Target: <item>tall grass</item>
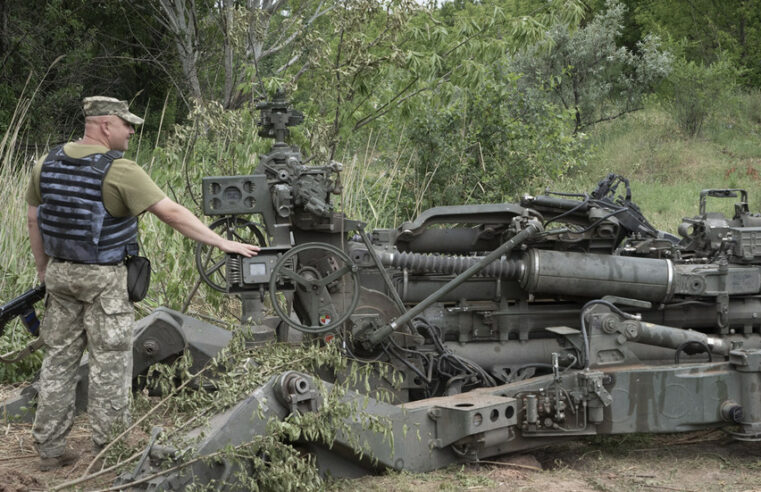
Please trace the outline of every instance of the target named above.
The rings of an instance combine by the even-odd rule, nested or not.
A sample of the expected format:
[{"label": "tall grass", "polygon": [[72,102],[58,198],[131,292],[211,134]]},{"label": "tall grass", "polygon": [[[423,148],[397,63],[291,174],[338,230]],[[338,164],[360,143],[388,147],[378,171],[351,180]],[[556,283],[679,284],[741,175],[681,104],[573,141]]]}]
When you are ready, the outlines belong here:
[{"label": "tall grass", "polygon": [[372,131],[368,135],[366,145],[361,153],[346,150],[342,158],[343,168],[342,177],[343,191],[339,204],[342,210],[348,217],[368,223],[367,229],[386,227],[391,227],[408,218],[403,216],[399,206],[402,189],[401,185],[410,173],[412,156],[404,147],[403,133],[399,138],[394,152],[389,155],[377,149],[378,137]]},{"label": "tall grass", "polygon": [[[0,288],[0,302],[4,303],[14,298],[33,286],[36,282],[36,269],[29,245],[27,227],[27,206],[25,196],[26,189],[31,177],[31,170],[38,157],[24,151],[20,152],[18,143],[28,111],[37,92],[37,88],[26,98],[26,87],[18,102],[7,129],[0,142],[0,195],[4,203],[0,207]],[[0,339],[0,354],[7,354],[24,346],[29,342],[31,337],[17,319],[5,326],[5,332]],[[40,354],[35,354],[14,365],[0,364],[0,381],[16,381],[24,378],[38,367],[41,360]]]},{"label": "tall grass", "polygon": [[[29,245],[26,223],[27,207],[25,197],[26,183],[28,183],[31,175],[31,164],[16,167],[8,165],[0,166],[0,193],[4,203],[0,210],[0,221],[2,225],[0,237],[0,249],[2,260],[0,264],[0,302],[7,302],[31,288],[36,282],[36,269]],[[0,354],[7,354],[24,346],[32,339],[17,319],[5,326],[5,332],[0,339]],[[41,359],[39,355],[33,355],[14,365],[0,364],[0,381],[14,381],[23,379],[38,367]],[[23,156],[16,157],[21,160]]]},{"label": "tall grass", "polygon": [[[710,188],[745,188],[749,193],[749,206],[752,211],[758,211],[761,206],[761,193],[757,192],[761,179],[761,118],[751,109],[761,107],[761,92],[727,94],[723,112],[709,119],[700,137],[691,137],[681,134],[677,124],[669,113],[657,104],[650,104],[647,109],[597,127],[589,134],[592,150],[588,164],[583,173],[552,183],[551,187],[576,191],[592,191],[598,180],[611,172],[623,175],[631,181],[633,198],[653,224],[660,229],[674,232],[682,217],[698,215],[699,191]],[[732,216],[734,199],[709,199],[709,210],[719,211]]]}]

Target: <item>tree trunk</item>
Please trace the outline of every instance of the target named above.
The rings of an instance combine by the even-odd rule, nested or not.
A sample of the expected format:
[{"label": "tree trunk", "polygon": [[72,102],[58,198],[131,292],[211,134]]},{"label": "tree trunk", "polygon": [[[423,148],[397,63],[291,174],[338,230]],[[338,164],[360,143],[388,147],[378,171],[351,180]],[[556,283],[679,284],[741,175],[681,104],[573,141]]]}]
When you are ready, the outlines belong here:
[{"label": "tree trunk", "polygon": [[199,56],[199,48],[196,18],[196,9],[195,0],[160,0],[160,4],[164,14],[162,22],[174,36],[177,49],[183,72],[190,89],[191,95],[194,99],[201,100],[202,96],[197,68],[197,64]]},{"label": "tree trunk", "polygon": [[224,81],[223,106],[228,109],[232,107],[233,92],[237,78],[233,62],[233,42],[232,38],[233,34],[234,10],[234,0],[223,0],[222,5],[222,16],[224,52],[223,56],[224,72]]}]

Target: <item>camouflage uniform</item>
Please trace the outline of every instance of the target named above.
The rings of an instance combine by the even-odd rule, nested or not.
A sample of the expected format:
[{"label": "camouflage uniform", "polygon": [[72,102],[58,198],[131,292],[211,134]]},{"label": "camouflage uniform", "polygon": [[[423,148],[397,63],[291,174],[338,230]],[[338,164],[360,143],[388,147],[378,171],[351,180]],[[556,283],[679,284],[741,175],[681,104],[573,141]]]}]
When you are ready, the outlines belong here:
[{"label": "camouflage uniform", "polygon": [[94,442],[99,445],[105,444],[113,425],[127,424],[129,420],[129,404],[132,370],[132,327],[134,319],[133,308],[126,295],[126,269],[125,265],[89,265],[53,260],[47,268],[46,283],[48,296],[46,313],[39,333],[48,348],[40,375],[38,404],[33,430],[33,436],[41,457],[55,457],[64,452],[65,439],[74,421],[76,376],[83,350],[87,346],[90,366],[88,412],[92,428]]},{"label": "camouflage uniform", "polygon": [[[89,363],[88,412],[92,429],[92,439],[96,445],[105,445],[115,426],[129,424],[129,406],[132,372],[132,331],[134,319],[133,307],[127,296],[126,268],[122,261],[115,264],[98,264],[98,256],[92,261],[77,262],[56,258],[71,253],[68,243],[57,246],[59,254],[45,250],[46,254],[53,257],[46,269],[47,308],[39,334],[47,347],[40,375],[38,402],[32,434],[41,459],[50,459],[63,456],[66,445],[66,439],[74,420],[77,374],[84,349],[88,350]],[[104,97],[91,97],[84,100],[85,116],[115,115],[132,124],[142,124],[143,120],[129,112],[127,102]],[[40,162],[27,194],[29,206],[39,207],[41,201],[40,186]],[[120,195],[129,209],[129,215],[135,216],[147,208],[143,198],[133,195]],[[164,195],[148,192],[154,199],[151,203],[158,201]],[[150,186],[157,189],[151,180]]]}]

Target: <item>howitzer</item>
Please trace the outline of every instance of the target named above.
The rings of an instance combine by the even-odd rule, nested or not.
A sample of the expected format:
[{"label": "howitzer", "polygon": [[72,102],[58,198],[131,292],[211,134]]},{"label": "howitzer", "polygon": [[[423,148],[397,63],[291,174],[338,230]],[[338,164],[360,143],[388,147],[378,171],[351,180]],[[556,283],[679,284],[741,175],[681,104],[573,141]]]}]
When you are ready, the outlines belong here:
[{"label": "howitzer", "polygon": [[0,307],[0,337],[4,333],[5,325],[15,317],[19,316],[22,322],[29,332],[35,337],[39,335],[39,327],[40,323],[34,308],[34,304],[43,299],[46,291],[44,283],[27,291],[23,294]]},{"label": "howitzer", "polygon": [[[761,440],[761,216],[750,212],[744,190],[705,190],[700,196],[698,217],[684,218],[675,235],[653,228],[633,201],[627,180],[611,174],[589,194],[548,193],[512,203],[435,207],[396,227],[366,231],[364,223],[347,218],[330,200],[341,191],[339,164],[306,165],[299,149],[287,144],[288,128],[303,120],[281,97],[262,105],[261,134],[277,140],[250,175],[205,177],[203,205],[222,234],[262,245],[260,255],[247,259],[198,246],[195,259],[202,278],[214,289],[242,298],[242,319],[254,324],[261,339],[272,333],[285,342],[297,335],[306,343],[335,343],[356,365],[379,362],[399,375],[397,386],[379,373],[372,385],[392,396],[392,402],[375,399],[361,386],[344,393],[344,401],[365,401],[365,411],[387,422],[392,442],[378,429],[363,427],[361,418],[346,418],[346,426],[329,444],[300,436],[292,443],[313,454],[319,469],[334,476],[353,476],[387,468],[421,471],[537,447],[581,436],[643,432],[677,432],[727,426],[738,440]],[[224,490],[238,490],[234,477],[247,471],[246,463],[220,457],[221,449],[250,441],[267,432],[268,422],[323,409],[322,389],[347,382],[345,374],[315,376],[288,371],[277,376],[222,414],[177,441],[152,438],[135,470],[121,482],[146,478],[149,490],[179,490],[191,483],[217,483]],[[181,314],[162,309],[142,320],[134,342],[135,376],[151,365],[189,351],[200,365],[231,339]],[[707,198],[739,198],[732,218],[708,210]],[[182,461],[188,456],[214,455],[214,459]],[[154,475],[161,467],[179,466],[164,476]]]},{"label": "howitzer", "polygon": [[[366,412],[389,422],[393,445],[350,418],[351,429],[329,443],[298,441],[315,454],[319,468],[337,477],[388,468],[424,471],[586,435],[638,432],[674,432],[730,425],[737,440],[761,439],[761,264],[761,217],[749,212],[743,190],[708,190],[700,194],[699,216],[682,220],[677,236],[653,228],[633,201],[627,179],[610,174],[591,193],[526,196],[519,203],[435,207],[396,228],[365,231],[362,223],[348,219],[332,207],[329,196],[337,190],[339,165],[304,166],[298,151],[279,140],[252,175],[204,178],[204,205],[207,213],[231,214],[218,221],[232,237],[245,235],[265,246],[257,258],[213,257],[200,246],[196,262],[218,289],[244,298],[244,318],[262,318],[268,298],[279,319],[281,340],[295,330],[316,344],[332,338],[357,362],[383,361],[401,374],[401,386],[386,385],[396,404],[374,400],[361,387],[343,398],[368,401]],[[320,387],[329,387],[335,380],[315,381],[314,376],[289,372],[277,377],[188,438],[204,437],[193,451],[199,457],[265,434],[268,419],[285,419],[289,414],[321,411]],[[190,482],[225,482],[246,466],[222,460],[223,467],[194,462],[183,471],[152,480],[150,488],[175,490]],[[264,134],[285,140],[286,126],[298,122],[283,99],[264,106]],[[153,473],[163,458],[182,455],[182,449],[158,445],[146,449],[146,458],[128,478],[133,479]],[[733,219],[706,210],[706,198],[734,198],[740,195]]]}]

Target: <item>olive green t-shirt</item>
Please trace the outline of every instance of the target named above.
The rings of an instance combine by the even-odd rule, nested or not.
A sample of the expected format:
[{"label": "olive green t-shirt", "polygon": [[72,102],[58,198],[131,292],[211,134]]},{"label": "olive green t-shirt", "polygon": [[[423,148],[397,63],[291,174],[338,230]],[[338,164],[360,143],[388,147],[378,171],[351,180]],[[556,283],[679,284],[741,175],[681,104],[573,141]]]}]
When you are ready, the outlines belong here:
[{"label": "olive green t-shirt", "polygon": [[[106,209],[113,217],[137,216],[156,203],[166,197],[165,193],[157,186],[146,172],[134,161],[122,158],[114,160],[104,180],[102,188],[103,200]],[[42,202],[39,184],[41,169],[45,156],[35,166],[32,173],[32,178],[27,189],[26,199],[29,206],[39,206]],[[63,151],[72,158],[82,158],[93,153],[106,153],[109,149],[100,145],[87,145],[76,143],[66,143]]]}]

